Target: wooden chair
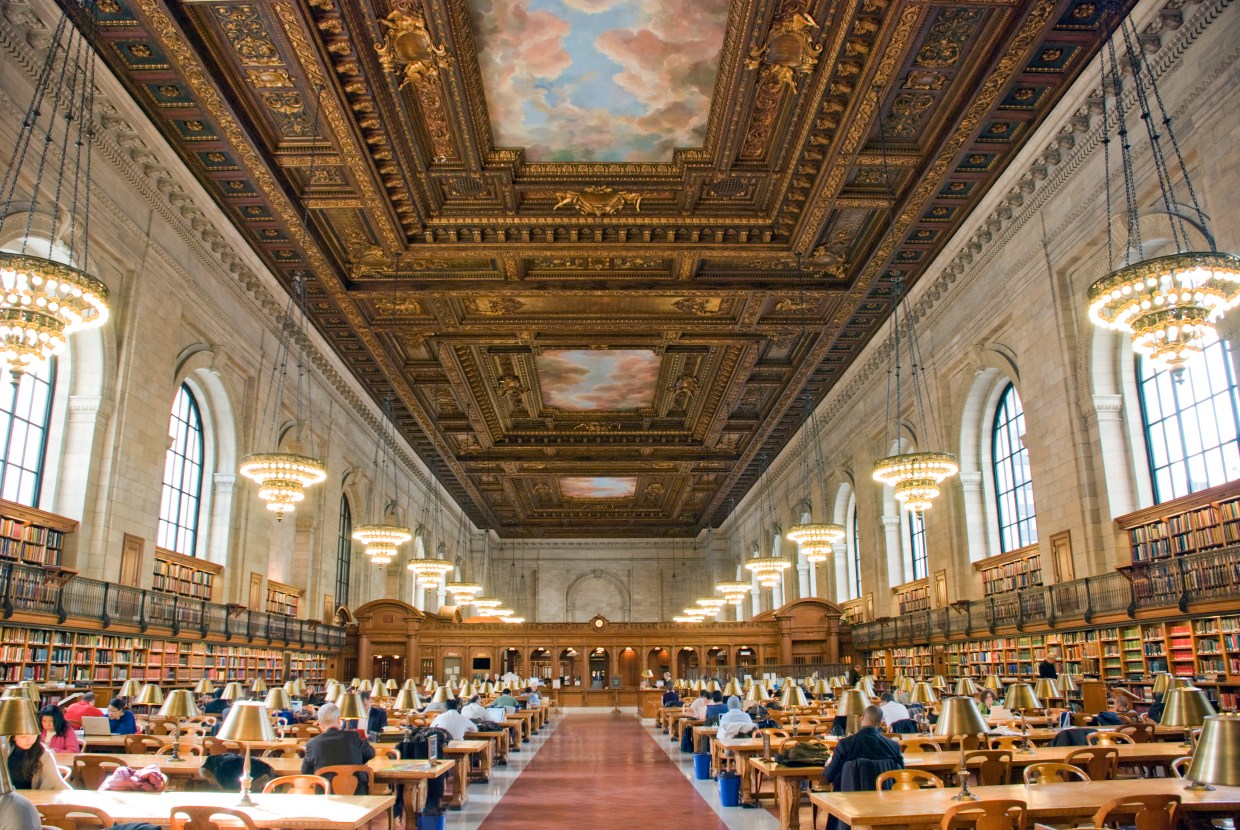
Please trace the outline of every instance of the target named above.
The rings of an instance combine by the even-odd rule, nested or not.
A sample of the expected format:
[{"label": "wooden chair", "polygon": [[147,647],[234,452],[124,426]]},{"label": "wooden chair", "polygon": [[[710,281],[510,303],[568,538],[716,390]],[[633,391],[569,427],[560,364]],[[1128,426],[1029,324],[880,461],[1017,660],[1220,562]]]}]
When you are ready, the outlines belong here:
[{"label": "wooden chair", "polygon": [[208,714],[202,714],[189,719],[185,722],[188,724],[198,724],[202,725],[208,729],[213,728],[218,722],[217,716]]},{"label": "wooden chair", "polygon": [[[1011,769],[1013,752],[1009,750],[978,750],[964,754],[964,763],[977,772],[978,785],[985,786],[1005,785],[1010,783]],[[975,769],[970,762],[979,759],[980,763]]]},{"label": "wooden chair", "polygon": [[181,742],[179,746],[169,743],[160,747],[154,754],[158,756],[167,756],[173,754],[174,748],[179,749],[179,754],[198,757],[204,755],[205,751],[200,744],[193,742]]},{"label": "wooden chair", "polygon": [[1180,795],[1133,795],[1116,798],[1102,805],[1094,815],[1093,822],[1095,826],[1100,827],[1127,825],[1135,825],[1138,830],[1173,830],[1176,825],[1175,814],[1181,802]]},{"label": "wooden chair", "polygon": [[939,743],[931,740],[914,738],[910,740],[904,740],[900,742],[901,747],[903,752],[925,752],[942,753],[942,747]]},{"label": "wooden chair", "polygon": [[47,804],[37,806],[43,825],[61,830],[79,830],[79,828],[110,828],[115,824],[114,820],[105,812],[99,808],[85,805]]},{"label": "wooden chair", "polygon": [[1114,733],[1127,735],[1132,738],[1134,743],[1147,743],[1155,741],[1155,724],[1142,722],[1141,723],[1127,724],[1119,727]]},{"label": "wooden chair", "polygon": [[1179,757],[1173,760],[1169,765],[1172,775],[1177,778],[1183,779],[1192,761],[1192,755]]},{"label": "wooden chair", "polygon": [[295,774],[275,778],[267,782],[263,789],[263,793],[318,794],[328,794],[331,790],[331,783],[323,776]]},{"label": "wooden chair", "polygon": [[946,749],[959,751],[962,744],[966,751],[974,751],[979,750],[981,746],[981,742],[977,735],[954,735],[949,738],[945,746]]},{"label": "wooden chair", "polygon": [[[237,809],[224,807],[184,806],[174,808],[171,812],[171,825],[174,830],[225,830],[225,826],[214,821],[213,816],[228,816],[227,828],[243,827],[247,830],[260,830],[247,813]],[[185,819],[178,819],[182,815]]]},{"label": "wooden chair", "polygon": [[1070,764],[1054,762],[1040,762],[1026,766],[1023,772],[1023,780],[1026,785],[1033,785],[1043,783],[1066,783],[1078,781],[1087,783],[1091,780],[1088,774],[1080,768]]},{"label": "wooden chair", "polygon": [[[199,736],[206,736],[210,728],[209,726],[203,724],[191,723],[187,723],[182,725],[179,731],[182,737]],[[170,735],[176,731],[175,728],[168,730]]]},{"label": "wooden chair", "polygon": [[755,736],[760,739],[762,734],[766,734],[770,736],[771,743],[773,748],[780,746],[784,740],[791,737],[791,733],[787,730],[779,728],[764,728],[756,731]]},{"label": "wooden chair", "polygon": [[1025,801],[1006,799],[984,799],[974,802],[966,802],[949,807],[943,817],[940,827],[945,830],[972,826],[976,830],[1025,830],[1027,815]]},{"label": "wooden chair", "polygon": [[286,730],[289,735],[300,740],[305,740],[316,735],[321,733],[321,729],[317,725],[309,723],[295,723],[288,726]]},{"label": "wooden chair", "polygon": [[261,758],[300,758],[305,756],[305,749],[303,745],[294,746],[289,744],[288,746],[272,747],[265,750],[261,753]]},{"label": "wooden chair", "polygon": [[376,755],[379,757],[391,760],[400,760],[401,758],[400,752],[394,748],[389,748],[385,750],[377,751]]},{"label": "wooden chair", "polygon": [[154,754],[157,750],[163,746],[163,742],[155,737],[137,734],[125,735],[125,754]]},{"label": "wooden chair", "polygon": [[1116,778],[1118,767],[1118,750],[1113,746],[1104,747],[1099,746],[1078,749],[1069,753],[1065,759],[1065,763],[1083,768],[1093,781],[1112,780]]},{"label": "wooden chair", "polygon": [[1082,712],[1073,712],[1071,715],[1072,725],[1075,727],[1081,727],[1088,726],[1090,720],[1093,716],[1091,714]]},{"label": "wooden chair", "polygon": [[331,794],[349,796],[357,794],[361,781],[360,775],[366,775],[369,782],[371,769],[365,765],[330,765],[315,770],[314,775],[329,780],[331,787]]},{"label": "wooden chair", "polygon": [[891,790],[918,790],[924,788],[943,788],[943,781],[934,774],[927,771],[914,769],[902,769],[884,772],[876,779],[876,790],[882,792],[887,782],[892,782]]},{"label": "wooden chair", "polygon": [[1131,736],[1117,731],[1098,731],[1086,735],[1087,745],[1092,746],[1116,746],[1122,744],[1132,744],[1136,743],[1135,739]]},{"label": "wooden chair", "polygon": [[989,749],[994,750],[1009,750],[1014,751],[1023,748],[1024,745],[1022,736],[1017,735],[1013,736],[1000,736],[989,738]]},{"label": "wooden chair", "polygon": [[208,755],[219,755],[229,753],[243,754],[245,750],[243,746],[240,742],[228,740],[224,740],[214,737],[207,737],[203,739],[203,747]]},{"label": "wooden chair", "polygon": [[108,776],[115,770],[126,765],[123,760],[114,756],[90,754],[79,754],[73,758],[72,774],[80,789],[93,790],[98,790]]}]

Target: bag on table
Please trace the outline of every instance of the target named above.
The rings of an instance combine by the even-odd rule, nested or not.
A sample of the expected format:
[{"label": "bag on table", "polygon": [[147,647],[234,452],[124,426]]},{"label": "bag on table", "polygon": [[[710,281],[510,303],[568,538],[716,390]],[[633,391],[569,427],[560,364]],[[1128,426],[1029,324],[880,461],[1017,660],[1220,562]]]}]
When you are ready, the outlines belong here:
[{"label": "bag on table", "polygon": [[821,742],[813,741],[800,741],[790,745],[788,749],[780,752],[773,758],[776,762],[786,766],[822,766],[826,764],[831,754],[830,748]]}]

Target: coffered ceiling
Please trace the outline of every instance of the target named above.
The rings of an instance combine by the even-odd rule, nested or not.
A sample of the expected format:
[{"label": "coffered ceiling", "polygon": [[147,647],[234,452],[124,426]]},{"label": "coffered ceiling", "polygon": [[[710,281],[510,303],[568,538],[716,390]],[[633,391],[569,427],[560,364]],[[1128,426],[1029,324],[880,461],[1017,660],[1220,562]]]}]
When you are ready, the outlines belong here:
[{"label": "coffered ceiling", "polygon": [[283,283],[306,273],[312,321],[378,400],[394,387],[397,426],[477,523],[506,535],[617,536],[688,535],[723,518],[889,315],[892,278],[915,282],[1097,49],[1115,19],[1098,0],[975,0],[422,0],[98,0],[100,53]]}]

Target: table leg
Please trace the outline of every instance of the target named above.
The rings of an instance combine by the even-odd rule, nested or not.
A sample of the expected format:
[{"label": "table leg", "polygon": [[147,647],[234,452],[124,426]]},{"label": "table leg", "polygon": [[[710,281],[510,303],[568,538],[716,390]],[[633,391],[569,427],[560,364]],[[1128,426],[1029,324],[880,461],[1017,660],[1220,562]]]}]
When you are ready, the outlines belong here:
[{"label": "table leg", "polygon": [[793,830],[793,819],[798,813],[800,797],[800,779],[790,776],[775,776],[775,783],[776,796],[779,814],[780,830]]},{"label": "table leg", "polygon": [[453,796],[447,805],[452,809],[460,809],[465,804],[467,796],[466,790],[469,776],[470,755],[461,755],[456,757],[453,769]]}]

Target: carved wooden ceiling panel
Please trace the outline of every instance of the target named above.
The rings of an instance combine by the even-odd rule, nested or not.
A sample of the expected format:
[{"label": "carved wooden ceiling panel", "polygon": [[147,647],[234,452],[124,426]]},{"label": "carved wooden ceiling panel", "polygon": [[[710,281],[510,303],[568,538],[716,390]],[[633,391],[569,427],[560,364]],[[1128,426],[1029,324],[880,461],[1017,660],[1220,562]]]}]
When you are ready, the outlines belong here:
[{"label": "carved wooden ceiling panel", "polygon": [[[477,523],[506,535],[618,536],[687,535],[722,520],[889,315],[892,280],[916,281],[1090,59],[1116,19],[1099,0],[734,0],[600,0],[556,6],[523,0],[99,0],[101,54],[281,281],[307,273],[312,320],[377,400],[394,388],[397,426]],[[545,147],[502,147],[495,137],[549,136]],[[699,146],[669,148],[685,136],[700,137]]]}]

